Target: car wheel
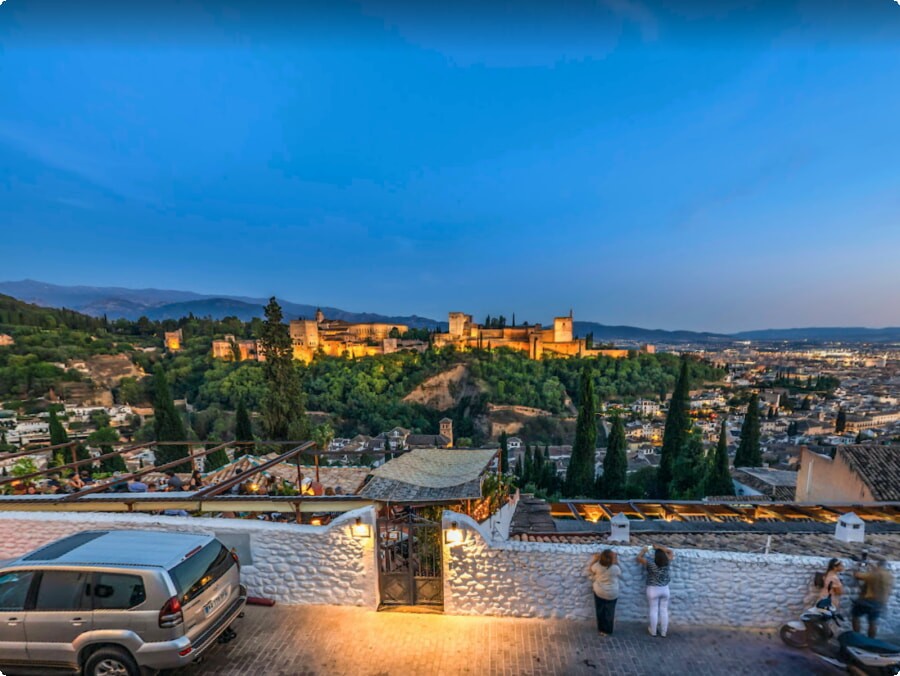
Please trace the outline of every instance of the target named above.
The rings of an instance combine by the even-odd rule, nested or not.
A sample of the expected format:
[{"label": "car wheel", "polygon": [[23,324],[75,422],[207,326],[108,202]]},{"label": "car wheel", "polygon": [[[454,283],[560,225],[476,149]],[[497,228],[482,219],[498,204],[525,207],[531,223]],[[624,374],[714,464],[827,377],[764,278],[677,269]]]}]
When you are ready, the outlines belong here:
[{"label": "car wheel", "polygon": [[83,676],[140,676],[140,670],[131,655],[123,649],[112,647],[104,647],[91,654],[85,664]]}]

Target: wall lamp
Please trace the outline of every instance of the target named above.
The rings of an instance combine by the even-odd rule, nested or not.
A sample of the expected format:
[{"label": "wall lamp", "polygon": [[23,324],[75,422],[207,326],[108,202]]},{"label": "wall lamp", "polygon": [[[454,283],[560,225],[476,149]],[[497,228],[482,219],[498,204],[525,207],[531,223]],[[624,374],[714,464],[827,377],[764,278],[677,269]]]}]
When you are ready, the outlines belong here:
[{"label": "wall lamp", "polygon": [[370,537],[370,530],[369,525],[362,521],[361,517],[357,517],[352,527],[352,532],[355,537],[362,538],[366,538]]},{"label": "wall lamp", "polygon": [[455,521],[451,523],[451,527],[445,532],[445,541],[447,545],[453,545],[463,543],[463,532],[459,527],[458,523]]}]

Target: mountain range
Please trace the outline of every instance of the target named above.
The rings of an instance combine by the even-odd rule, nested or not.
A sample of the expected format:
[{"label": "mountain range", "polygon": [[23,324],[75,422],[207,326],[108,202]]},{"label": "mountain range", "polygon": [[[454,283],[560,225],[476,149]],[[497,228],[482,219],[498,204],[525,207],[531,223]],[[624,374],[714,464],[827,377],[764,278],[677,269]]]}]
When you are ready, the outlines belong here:
[{"label": "mountain range", "polygon": [[[244,321],[263,316],[263,308],[269,299],[242,296],[203,294],[183,290],[135,289],[120,287],[65,286],[26,279],[19,281],[0,282],[0,293],[45,307],[63,307],[98,317],[137,319],[143,315],[153,320],[174,319],[189,315],[219,318],[234,316]],[[900,327],[875,328],[857,327],[821,327],[755,330],[731,334],[642,328],[629,326],[615,326],[586,321],[574,321],[575,334],[582,337],[592,332],[595,343],[622,340],[638,342],[718,342],[740,340],[808,342],[854,342],[885,343],[900,342]],[[414,315],[384,315],[366,312],[353,312],[322,306],[325,317],[353,322],[378,322],[404,324],[412,328],[447,329],[447,322]],[[313,318],[319,306],[278,299],[286,319]]]}]

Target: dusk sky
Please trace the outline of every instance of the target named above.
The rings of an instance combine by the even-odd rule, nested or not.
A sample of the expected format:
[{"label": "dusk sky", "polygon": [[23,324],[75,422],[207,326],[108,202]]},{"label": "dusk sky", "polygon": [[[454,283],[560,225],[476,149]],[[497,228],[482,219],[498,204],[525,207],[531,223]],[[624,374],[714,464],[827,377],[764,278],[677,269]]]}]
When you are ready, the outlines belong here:
[{"label": "dusk sky", "polygon": [[7,0],[0,5],[0,281],[29,278],[56,283],[172,288],[211,293],[269,296],[354,310],[445,318],[448,309],[542,321],[574,309],[576,319],[658,328],[724,331],[818,325],[900,325],[900,6],[896,0],[647,2],[628,0],[556,3],[446,3],[446,10],[417,10],[418,3],[198,3]]}]

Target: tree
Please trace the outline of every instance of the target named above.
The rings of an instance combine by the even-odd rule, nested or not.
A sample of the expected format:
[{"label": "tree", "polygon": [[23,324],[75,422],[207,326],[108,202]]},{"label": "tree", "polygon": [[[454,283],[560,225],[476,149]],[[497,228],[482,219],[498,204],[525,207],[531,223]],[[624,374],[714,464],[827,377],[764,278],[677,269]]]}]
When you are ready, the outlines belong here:
[{"label": "tree", "polygon": [[612,422],[612,428],[608,437],[607,450],[603,465],[604,470],[602,479],[603,497],[610,499],[619,499],[627,497],[626,489],[627,479],[627,456],[626,452],[627,444],[624,425],[620,416],[616,415]]},{"label": "tree", "polygon": [[[161,442],[178,441],[186,440],[186,433],[183,420],[175,408],[165,371],[161,365],[157,365],[154,374],[154,429],[156,440]],[[157,446],[155,452],[157,466],[182,458],[189,457],[188,446],[180,445],[173,445]],[[187,463],[174,469],[183,470],[188,467]]]},{"label": "tree", "polygon": [[845,432],[847,419],[846,418],[846,413],[843,407],[840,407],[836,418],[835,429],[836,433],[841,434]]},{"label": "tree", "polygon": [[810,411],[812,404],[812,400],[810,395],[806,395],[802,401],[801,406],[801,411]]},{"label": "tree", "polygon": [[734,461],[735,467],[758,467],[762,465],[760,442],[759,399],[758,394],[754,393],[750,399],[741,429],[740,442]]},{"label": "tree", "polygon": [[[99,428],[88,437],[87,441],[90,445],[99,447],[101,454],[105,455],[113,452],[113,444],[118,443],[120,439],[118,432],[114,429],[107,426]],[[100,461],[100,471],[105,473],[126,472],[127,468],[124,458],[119,453],[109,458],[106,458]]]},{"label": "tree", "polygon": [[767,418],[768,420],[772,420],[776,419],[776,414],[774,406],[770,406],[767,413]]},{"label": "tree", "polygon": [[689,391],[690,387],[688,358],[683,355],[680,371],[669,405],[664,431],[659,470],[657,474],[657,493],[660,498],[669,498],[669,488],[673,478],[675,464],[681,450],[685,445],[692,426],[689,416]]},{"label": "tree", "polygon": [[[254,440],[251,420],[244,400],[242,397],[238,403],[236,414],[235,429],[235,441],[250,442]],[[252,444],[238,446],[235,455],[255,454],[255,446]]]},{"label": "tree", "polygon": [[283,323],[282,309],[273,296],[264,309],[266,319],[263,325],[260,341],[265,357],[263,368],[266,387],[262,409],[263,426],[269,439],[280,441],[294,439],[299,440],[308,439],[309,431],[305,411],[305,401],[296,369],[293,362],[293,350],[288,326]]},{"label": "tree", "polygon": [[504,430],[499,437],[500,449],[499,460],[501,473],[508,473],[509,471],[508,436]]},{"label": "tree", "polygon": [[673,469],[673,477],[669,491],[670,498],[677,499],[695,500],[703,497],[704,482],[706,475],[705,456],[701,436],[695,432],[691,432],[684,446],[680,451],[676,459]]},{"label": "tree", "polygon": [[534,467],[532,448],[526,444],[525,450],[523,456],[523,485],[527,484],[533,481],[534,476],[533,465]]},{"label": "tree", "polygon": [[542,474],[538,482],[540,487],[548,494],[552,494],[556,493],[558,486],[556,463],[550,457],[549,446],[545,446],[542,467]]},{"label": "tree", "polygon": [[734,489],[729,470],[729,462],[727,440],[727,430],[726,421],[723,419],[716,449],[709,471],[706,482],[705,492],[707,496],[729,496],[734,494]]},{"label": "tree", "polygon": [[575,438],[567,471],[564,492],[567,497],[586,496],[591,492],[594,482],[597,429],[595,416],[596,408],[591,369],[586,364],[582,370],[579,391],[579,408],[576,424]]},{"label": "tree", "polygon": [[50,444],[54,446],[64,444],[69,442],[68,434],[59,420],[55,409],[51,409],[49,413],[49,422]]},{"label": "tree", "polygon": [[[229,459],[224,446],[205,456],[204,459],[204,471],[210,472],[220,468],[229,463]],[[222,446],[221,442],[216,442],[206,443],[205,449],[208,450],[217,446]],[[239,449],[235,454],[237,458],[241,452]]]},{"label": "tree", "polygon": [[334,430],[329,422],[326,421],[314,428],[312,435],[317,447],[321,451],[327,451],[334,437]]}]

